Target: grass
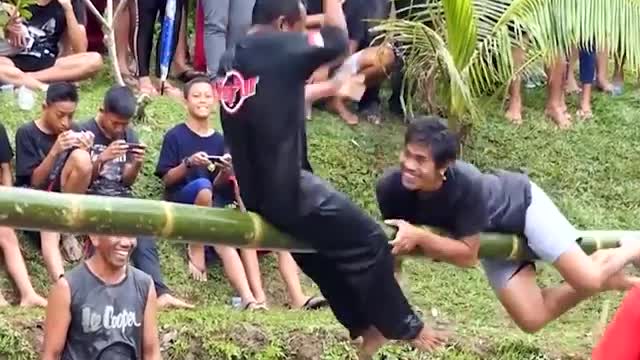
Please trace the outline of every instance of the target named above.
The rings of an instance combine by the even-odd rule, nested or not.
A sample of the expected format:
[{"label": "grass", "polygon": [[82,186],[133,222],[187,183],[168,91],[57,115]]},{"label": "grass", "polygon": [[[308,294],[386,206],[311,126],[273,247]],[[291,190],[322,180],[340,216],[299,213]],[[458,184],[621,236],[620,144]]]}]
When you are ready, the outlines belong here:
[{"label": "grass", "polygon": [[[501,104],[488,100],[484,108],[486,117],[473,130],[470,142],[464,150],[464,157],[482,168],[526,168],[534,180],[544,188],[577,226],[592,229],[632,229],[640,200],[640,174],[639,161],[640,131],[638,93],[633,90],[616,99],[597,94],[594,101],[595,119],[564,132],[556,131],[542,115],[544,96],[541,90],[528,91],[525,124],[519,127],[510,126],[502,118]],[[286,310],[281,306],[286,300],[273,260],[269,257],[263,261],[264,280],[273,310],[262,315],[230,310],[232,291],[218,266],[212,266],[207,284],[194,283],[187,275],[183,247],[159,241],[163,272],[169,286],[178,294],[198,304],[198,310],[162,312],[160,316],[163,353],[167,359],[345,359],[353,358],[353,351],[343,330],[327,311],[307,313]],[[410,299],[421,311],[453,324],[457,335],[453,345],[430,356],[414,354],[410,349],[396,345],[384,347],[384,359],[527,359],[588,358],[603,305],[608,302],[614,310],[622,295],[606,294],[587,301],[535,335],[527,335],[515,328],[495,299],[479,269],[465,270],[419,260],[409,260],[405,268],[407,279],[406,291]],[[326,113],[316,111],[309,125],[310,152],[314,169],[375,216],[379,216],[373,193],[373,184],[383,169],[396,161],[404,127],[398,120],[390,121],[380,127],[364,124],[353,130]],[[134,190],[140,197],[159,198],[161,187],[153,172],[163,132],[184,119],[184,110],[171,100],[160,99],[148,107],[148,122],[136,126],[141,139],[150,145],[147,162]],[[0,359],[34,359],[42,333],[41,325],[43,311],[13,308],[0,309]],[[93,116],[110,81],[103,78],[81,88],[81,100],[76,119],[84,119]],[[0,119],[13,136],[18,125],[36,117],[37,109],[29,113],[18,110],[13,100],[5,94],[0,97]],[[35,288],[44,295],[49,289],[38,249],[24,241],[25,255]],[[541,266],[540,281],[545,284],[557,283],[558,277],[552,268]],[[0,272],[0,289],[9,300],[14,294],[6,274]],[[304,282],[309,292],[316,291],[310,283]]]}]

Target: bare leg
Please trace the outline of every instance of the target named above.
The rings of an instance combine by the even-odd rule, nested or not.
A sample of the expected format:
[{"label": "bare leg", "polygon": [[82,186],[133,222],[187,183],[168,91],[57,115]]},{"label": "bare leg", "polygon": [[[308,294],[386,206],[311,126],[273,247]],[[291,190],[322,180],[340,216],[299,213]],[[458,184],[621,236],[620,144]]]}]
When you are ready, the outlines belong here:
[{"label": "bare leg", "polygon": [[611,92],[613,91],[613,86],[609,80],[608,73],[608,52],[606,48],[597,52],[597,73],[596,77],[597,85],[602,91]]},{"label": "bare leg", "polygon": [[[62,192],[66,193],[85,194],[91,182],[91,178],[93,167],[89,153],[84,150],[78,149],[71,152],[61,172],[61,184]],[[72,234],[60,234],[56,237],[61,244],[66,258],[70,261],[76,261],[81,259],[82,255],[82,249],[77,239]]]},{"label": "bare leg", "polygon": [[566,63],[563,58],[559,58],[549,67],[548,96],[545,111],[545,115],[551,118],[560,129],[565,129],[571,126],[571,119],[570,115],[566,113],[566,106],[564,100],[564,93],[563,88]]},{"label": "bare leg", "polygon": [[222,262],[225,273],[233,288],[238,292],[243,304],[247,305],[248,304],[259,302],[253,294],[242,261],[239,256],[236,249],[226,246],[214,246],[214,247]]},{"label": "bare leg", "polygon": [[[203,244],[191,243],[187,247],[189,264],[188,265],[188,269],[191,274],[193,279],[199,281],[207,281],[207,274],[205,254],[205,249]],[[199,206],[210,207],[212,206],[212,194],[211,190],[206,189],[200,191],[196,196],[194,204]]]},{"label": "bare leg", "polygon": [[589,257],[580,249],[563,254],[554,265],[568,282],[553,288],[540,289],[537,284],[535,271],[530,267],[523,269],[508,282],[506,287],[497,292],[498,298],[517,325],[523,330],[531,333],[536,332],[550,322],[574,307],[580,302],[598,292],[609,290],[625,290],[640,283],[640,279],[626,276],[620,271],[625,264],[638,255],[638,249],[629,247],[617,249],[613,252],[608,251],[598,252]]},{"label": "bare leg", "polygon": [[[186,24],[185,16],[181,16],[180,30],[179,31],[173,64],[173,68],[176,74],[180,74],[190,69],[187,64],[187,47]],[[177,9],[177,11],[182,11],[182,9]]]},{"label": "bare leg", "polygon": [[42,297],[36,293],[32,286],[20,249],[17,237],[13,229],[5,227],[0,227],[0,248],[3,252],[6,266],[9,273],[20,293],[21,300],[19,306],[26,307],[31,307],[35,306],[46,307],[47,301]]},{"label": "bare leg", "polygon": [[302,289],[298,272],[298,267],[295,261],[289,252],[278,252],[277,255],[280,275],[285,283],[289,297],[290,306],[295,309],[302,308],[309,298],[309,297],[305,295]]},{"label": "bare leg", "polygon": [[32,90],[40,91],[46,91],[47,85],[35,79],[28,74],[23,72],[19,69],[15,67],[12,61],[8,58],[0,57],[0,81],[11,84],[18,87],[21,86],[25,86]]},{"label": "bare leg", "polygon": [[576,80],[575,73],[575,66],[578,59],[578,49],[574,47],[571,52],[566,76],[567,77],[565,85],[565,91],[569,94],[578,93],[582,90],[578,84]]},{"label": "bare leg", "polygon": [[257,250],[247,249],[241,249],[240,253],[242,261],[251,290],[255,297],[255,300],[260,304],[266,304],[266,296],[263,289],[261,276],[257,254]]},{"label": "bare leg", "polygon": [[[132,75],[128,65],[129,61],[131,33],[131,17],[129,1],[125,0],[119,0],[122,1],[127,1],[127,5],[125,5],[115,22],[114,27],[114,33],[116,44],[116,50],[119,66],[123,77]],[[117,1],[115,7],[120,1]]]},{"label": "bare leg", "polygon": [[86,79],[91,77],[101,70],[103,65],[102,56],[98,53],[92,52],[88,52],[62,57],[57,59],[53,67],[35,72],[27,73],[37,80],[47,83],[61,81],[77,81]]},{"label": "bare leg", "polygon": [[60,234],[58,233],[42,231],[40,234],[41,250],[44,262],[51,280],[54,284],[60,276],[64,274],[64,270],[63,261],[59,247],[60,243]]},{"label": "bare leg", "polygon": [[[508,120],[515,124],[522,124],[522,96],[521,92],[522,88],[522,79],[520,75],[516,75],[510,84],[509,95],[509,100],[507,109],[505,116]],[[513,66],[516,71],[524,64],[525,54],[525,50],[519,47],[514,47],[512,50]]]},{"label": "bare leg", "polygon": [[626,60],[626,56],[622,55],[624,56],[616,56],[615,59],[615,66],[614,70],[613,79],[614,86],[622,87],[624,84],[624,68]]}]

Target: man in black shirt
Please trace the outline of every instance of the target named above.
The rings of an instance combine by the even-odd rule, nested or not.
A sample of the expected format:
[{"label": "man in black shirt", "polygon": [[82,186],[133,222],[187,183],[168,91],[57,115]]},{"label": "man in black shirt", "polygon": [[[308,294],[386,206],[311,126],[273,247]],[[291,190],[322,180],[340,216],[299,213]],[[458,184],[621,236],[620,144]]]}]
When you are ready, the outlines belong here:
[{"label": "man in black shirt", "polygon": [[[534,263],[490,258],[481,259],[487,277],[502,304],[520,328],[528,332],[535,332],[588,297],[605,290],[625,290],[638,283],[640,279],[627,276],[622,271],[626,264],[640,259],[640,243],[636,241],[623,241],[621,248],[598,251],[590,257],[577,245],[578,233],[545,193],[524,174],[500,170],[484,174],[472,165],[456,159],[458,146],[456,139],[439,118],[428,117],[415,120],[409,127],[405,135],[405,147],[401,157],[401,167],[388,170],[377,184],[377,197],[382,214],[389,224],[398,226],[398,232],[393,242],[395,254],[403,254],[418,248],[430,257],[462,267],[473,267],[477,264],[481,231],[517,234],[527,239],[527,250],[555,267],[567,282],[557,287],[541,289],[537,286]],[[440,236],[412,225],[410,223],[433,226],[446,230],[451,237]]]},{"label": "man in black shirt", "polygon": [[253,26],[249,34],[223,56],[216,88],[221,104],[221,117],[225,138],[229,145],[242,198],[248,210],[256,212],[283,231],[311,245],[317,254],[295,254],[296,262],[319,286],[337,318],[350,332],[352,338],[363,337],[362,356],[371,356],[389,339],[408,340],[421,349],[432,349],[443,342],[445,335],[431,329],[413,312],[393,275],[393,260],[386,236],[377,224],[347,198],[311,172],[306,152],[305,109],[305,82],[317,68],[342,56],[347,50],[346,26],[339,0],[324,0],[325,26],[319,32],[303,33],[306,12],[299,0],[257,0],[253,14]]}]

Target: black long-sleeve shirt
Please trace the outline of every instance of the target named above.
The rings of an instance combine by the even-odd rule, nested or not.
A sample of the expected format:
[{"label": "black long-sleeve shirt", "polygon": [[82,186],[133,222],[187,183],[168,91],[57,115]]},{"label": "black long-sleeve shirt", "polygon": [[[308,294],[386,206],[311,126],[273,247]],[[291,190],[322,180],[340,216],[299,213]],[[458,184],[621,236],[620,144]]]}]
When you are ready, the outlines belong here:
[{"label": "black long-sleeve shirt", "polygon": [[221,105],[221,120],[225,137],[233,158],[233,164],[243,200],[248,210],[257,212],[276,224],[287,224],[310,211],[326,194],[322,187],[314,186],[315,177],[306,176],[304,170],[311,171],[307,157],[305,121],[305,82],[318,67],[339,57],[347,51],[347,37],[344,31],[336,27],[327,26],[316,33],[301,33],[268,31],[249,34],[223,56],[215,86]]}]

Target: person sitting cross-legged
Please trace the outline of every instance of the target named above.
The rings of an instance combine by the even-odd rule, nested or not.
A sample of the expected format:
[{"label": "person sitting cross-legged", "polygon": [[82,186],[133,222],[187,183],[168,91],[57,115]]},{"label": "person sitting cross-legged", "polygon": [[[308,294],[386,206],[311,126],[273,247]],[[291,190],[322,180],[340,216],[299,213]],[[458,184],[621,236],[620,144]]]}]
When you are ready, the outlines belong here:
[{"label": "person sitting cross-legged", "polygon": [[[129,126],[130,120],[136,111],[136,100],[130,88],[116,85],[107,91],[101,108],[96,117],[79,125],[81,129],[94,134],[94,142],[91,151],[93,167],[92,181],[87,193],[96,195],[126,197],[133,197],[131,188],[142,168],[145,154],[145,145],[140,142],[133,128]],[[138,236],[137,245],[131,255],[131,259],[134,266],[151,276],[154,282],[159,307],[171,306],[189,308],[193,306],[173,296],[163,280],[155,238],[150,236]]]},{"label": "person sitting cross-legged", "polygon": [[[166,189],[166,198],[171,201],[202,206],[225,207],[236,200],[236,192],[230,177],[229,158],[225,151],[223,136],[211,127],[210,118],[215,102],[214,91],[207,78],[196,78],[186,85],[184,91],[188,114],[186,122],[175,126],[165,134],[156,173],[164,182]],[[232,285],[240,295],[244,309],[266,309],[266,297],[262,285],[256,250],[247,249],[237,250],[229,246],[215,245],[214,248],[221,260],[225,271]],[[325,305],[324,299],[317,297],[306,297],[302,291],[295,262],[289,253],[279,253],[280,271],[287,286],[291,308],[315,308]],[[203,245],[190,244],[188,248],[189,270],[196,280],[206,281],[206,271],[205,250]],[[210,156],[219,156],[218,161]]]},{"label": "person sitting cross-legged", "polygon": [[[41,190],[68,193],[85,194],[91,181],[92,165],[89,153],[94,138],[92,133],[80,131],[73,122],[78,100],[77,88],[68,83],[54,83],[48,88],[40,117],[34,121],[28,122],[19,127],[16,133],[16,185]],[[61,234],[42,230],[40,239],[43,258],[51,280],[55,282],[64,272],[63,262],[59,247],[61,241],[67,260],[72,261],[81,259],[82,251],[75,237],[67,234]]]},{"label": "person sitting cross-legged", "polygon": [[[8,56],[0,56],[0,76],[3,80],[16,85],[24,85],[34,89],[46,90],[47,84],[62,81],[77,81],[86,79],[97,73],[104,66],[100,53],[87,52],[87,38],[83,23],[86,17],[83,2],[76,0],[39,0],[27,7],[32,16],[27,20],[15,16],[11,17],[5,28],[0,30],[4,31],[8,43],[12,46],[13,50]],[[66,49],[61,49],[60,43]]]},{"label": "person sitting cross-legged", "polygon": [[[472,165],[457,159],[458,144],[456,136],[448,130],[442,119],[434,117],[419,117],[410,124],[405,134],[405,145],[401,155],[400,168],[389,169],[378,182],[376,191],[380,210],[387,223],[398,227],[398,232],[392,243],[394,254],[404,254],[417,249],[428,257],[466,268],[475,266],[478,262],[481,232],[493,232],[515,234],[526,238],[527,251],[555,267],[566,282],[554,287],[540,288],[537,282],[534,262],[485,258],[480,259],[489,282],[503,306],[517,325],[526,332],[535,332],[591,296],[607,290],[626,290],[640,283],[640,279],[624,274],[623,269],[628,264],[640,260],[640,242],[636,239],[621,239],[621,248],[600,250],[589,256],[578,246],[579,233],[542,189],[525,174],[501,170],[482,172]],[[434,226],[452,235],[441,236],[411,224]]]}]

